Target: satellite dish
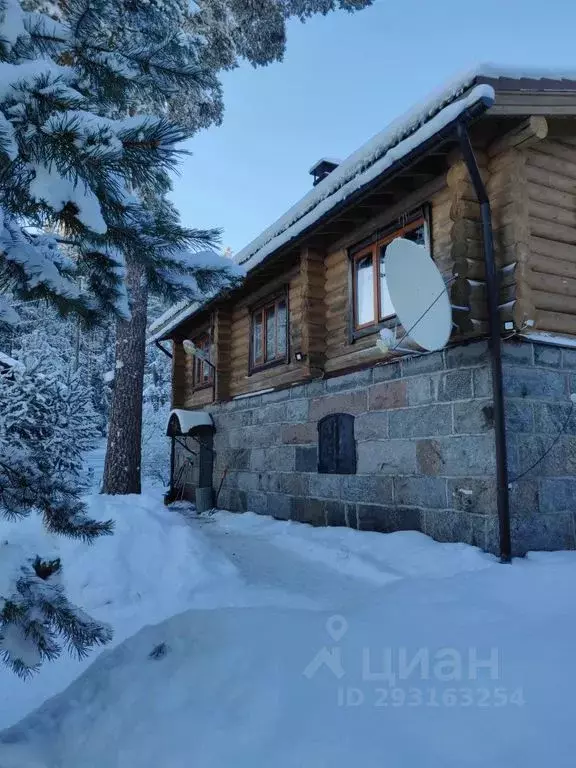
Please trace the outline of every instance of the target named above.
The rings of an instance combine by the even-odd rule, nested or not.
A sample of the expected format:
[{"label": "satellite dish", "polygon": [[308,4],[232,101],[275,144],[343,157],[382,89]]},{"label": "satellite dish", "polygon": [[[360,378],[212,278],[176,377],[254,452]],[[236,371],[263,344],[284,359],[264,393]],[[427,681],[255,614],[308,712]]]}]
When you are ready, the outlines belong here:
[{"label": "satellite dish", "polygon": [[390,297],[397,315],[408,336],[421,347],[430,351],[442,349],[448,342],[452,327],[452,310],[445,282],[425,247],[407,239],[397,238],[387,246],[385,256],[385,274]]}]

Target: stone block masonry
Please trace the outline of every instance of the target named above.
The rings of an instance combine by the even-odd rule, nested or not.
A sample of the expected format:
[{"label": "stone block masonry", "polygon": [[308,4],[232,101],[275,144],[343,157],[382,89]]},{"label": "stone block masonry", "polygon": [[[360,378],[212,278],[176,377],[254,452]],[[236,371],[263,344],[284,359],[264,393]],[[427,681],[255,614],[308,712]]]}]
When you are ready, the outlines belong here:
[{"label": "stone block masonry", "polygon": [[[372,531],[420,530],[442,540],[462,540],[489,547],[490,520],[495,514],[493,487],[494,457],[489,361],[485,342],[477,342],[462,347],[404,359],[251,398],[246,398],[210,407],[216,426],[214,446],[217,453],[213,486],[218,487],[226,470],[218,502],[219,506],[236,511],[248,510],[317,525],[342,525]],[[348,413],[355,416],[357,475],[318,474],[318,420],[331,413]]]},{"label": "stone block masonry", "polygon": [[[478,341],[437,352],[393,361],[366,369],[209,407],[216,425],[214,488],[223,480],[217,505],[235,511],[249,511],[316,525],[341,525],[372,531],[419,530],[441,541],[463,541],[498,553],[493,412],[490,363],[486,342]],[[512,529],[514,553],[522,554],[531,549],[573,548],[576,506],[576,407],[572,413],[569,393],[576,389],[576,351],[526,342],[504,343],[504,370],[508,445],[510,457]],[[357,475],[318,474],[318,420],[331,413],[349,413],[355,416]],[[537,461],[562,429],[564,433],[547,457],[516,483],[515,478]]]},{"label": "stone block masonry", "polygon": [[512,539],[515,551],[520,553],[533,549],[575,549],[576,481],[576,410],[570,399],[570,394],[576,391],[576,352],[574,348],[518,341],[505,343],[503,352],[504,384],[510,480],[511,522]]}]

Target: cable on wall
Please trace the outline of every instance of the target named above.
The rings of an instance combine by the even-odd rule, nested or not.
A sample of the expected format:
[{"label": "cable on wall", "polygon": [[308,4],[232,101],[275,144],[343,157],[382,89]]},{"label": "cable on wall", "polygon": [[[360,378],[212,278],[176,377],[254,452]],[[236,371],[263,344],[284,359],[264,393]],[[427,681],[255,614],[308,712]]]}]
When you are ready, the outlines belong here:
[{"label": "cable on wall", "polygon": [[509,486],[510,487],[530,472],[541,463],[552,450],[566,431],[571,418],[574,411],[574,407],[576,403],[576,393],[571,393],[570,398],[571,402],[569,411],[561,429],[550,445],[538,460],[525,470],[510,481]]}]

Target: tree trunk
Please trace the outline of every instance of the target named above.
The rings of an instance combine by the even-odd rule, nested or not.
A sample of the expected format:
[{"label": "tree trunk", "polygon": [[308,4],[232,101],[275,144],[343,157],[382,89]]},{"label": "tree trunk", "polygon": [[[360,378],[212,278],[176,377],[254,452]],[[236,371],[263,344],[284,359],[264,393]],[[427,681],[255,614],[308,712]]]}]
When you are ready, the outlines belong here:
[{"label": "tree trunk", "polygon": [[148,291],[144,268],[140,263],[127,259],[126,268],[126,280],[131,310],[131,320],[117,320],[116,334],[114,386],[111,408],[102,492],[106,494],[128,494],[141,492],[141,459],[142,409]]}]

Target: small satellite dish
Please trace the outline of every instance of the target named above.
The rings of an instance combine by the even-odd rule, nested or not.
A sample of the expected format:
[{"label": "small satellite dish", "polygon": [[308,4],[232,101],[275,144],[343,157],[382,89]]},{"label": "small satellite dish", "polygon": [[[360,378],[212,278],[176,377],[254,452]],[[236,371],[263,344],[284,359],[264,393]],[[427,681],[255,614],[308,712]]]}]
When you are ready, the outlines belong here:
[{"label": "small satellite dish", "polygon": [[430,351],[442,349],[449,340],[452,327],[452,310],[445,282],[425,247],[407,239],[397,238],[387,246],[385,258],[385,271],[387,284],[391,300],[397,315],[408,336],[421,347]]}]

